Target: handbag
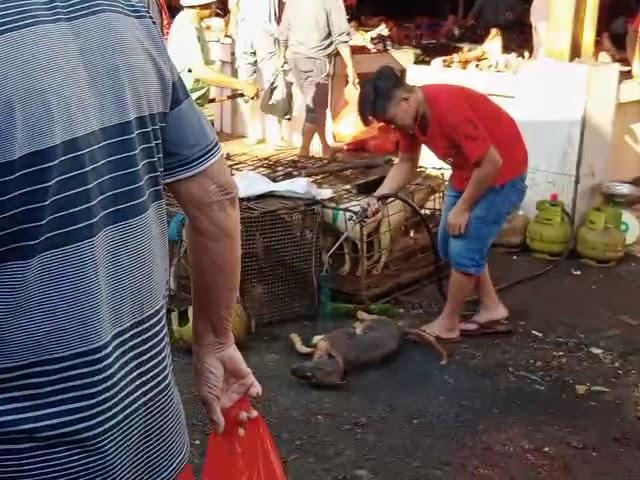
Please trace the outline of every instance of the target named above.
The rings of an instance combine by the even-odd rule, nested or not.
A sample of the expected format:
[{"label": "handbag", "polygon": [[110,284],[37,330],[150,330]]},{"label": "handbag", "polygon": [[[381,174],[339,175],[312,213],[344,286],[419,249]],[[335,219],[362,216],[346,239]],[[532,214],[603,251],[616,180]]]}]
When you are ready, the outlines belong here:
[{"label": "handbag", "polygon": [[261,103],[261,109],[263,113],[274,116],[282,120],[291,120],[293,113],[293,96],[292,85],[286,78],[286,73],[282,70],[278,70],[267,87],[263,95]]}]

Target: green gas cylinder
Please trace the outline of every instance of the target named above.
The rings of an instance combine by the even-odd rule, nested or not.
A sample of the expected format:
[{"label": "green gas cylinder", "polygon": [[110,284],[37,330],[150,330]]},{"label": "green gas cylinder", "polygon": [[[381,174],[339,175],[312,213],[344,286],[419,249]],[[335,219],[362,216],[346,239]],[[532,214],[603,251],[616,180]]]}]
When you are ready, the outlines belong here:
[{"label": "green gas cylinder", "polygon": [[585,262],[600,266],[612,266],[625,255],[625,236],[622,230],[622,210],[615,206],[600,206],[592,208],[588,211],[585,224],[577,231],[576,250]]},{"label": "green gas cylinder", "polygon": [[558,196],[554,192],[548,200],[539,200],[536,204],[537,214],[527,227],[527,245],[533,252],[534,256],[550,259],[559,259],[568,248],[571,234],[571,228],[568,216],[564,210],[564,202],[558,200]]}]

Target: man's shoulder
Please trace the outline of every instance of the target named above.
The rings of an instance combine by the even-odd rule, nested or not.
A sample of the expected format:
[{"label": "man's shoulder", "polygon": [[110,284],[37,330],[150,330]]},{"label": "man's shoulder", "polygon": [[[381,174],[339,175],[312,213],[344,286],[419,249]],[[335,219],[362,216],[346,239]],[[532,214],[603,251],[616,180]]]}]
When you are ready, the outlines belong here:
[{"label": "man's shoulder", "polygon": [[482,95],[464,86],[445,84],[431,84],[421,87],[422,92],[431,111],[436,115],[441,113],[448,117],[454,116],[459,112],[467,108],[467,100],[477,95]]}]

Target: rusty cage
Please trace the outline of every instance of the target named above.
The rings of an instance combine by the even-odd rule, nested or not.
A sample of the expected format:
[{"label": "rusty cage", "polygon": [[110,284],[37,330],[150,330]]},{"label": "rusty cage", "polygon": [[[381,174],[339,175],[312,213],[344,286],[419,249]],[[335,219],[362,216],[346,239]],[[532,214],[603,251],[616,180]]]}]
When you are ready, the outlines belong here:
[{"label": "rusty cage", "polygon": [[[321,257],[314,259],[315,276],[319,273],[327,261],[332,289],[336,298],[357,303],[383,299],[429,277],[434,270],[436,260],[426,228],[418,217],[397,200],[388,202],[381,215],[368,222],[361,228],[350,229],[349,218],[354,217],[362,200],[374,191],[393,165],[390,157],[376,155],[350,154],[334,160],[298,157],[291,150],[274,153],[243,150],[227,157],[233,170],[252,170],[262,174],[276,182],[299,176],[310,178],[319,187],[332,189],[335,195],[318,207],[318,240]],[[417,180],[402,193],[419,206],[426,215],[433,229],[437,231],[444,192],[444,177],[439,173],[421,171]],[[327,253],[346,230],[350,230],[349,236],[328,260]],[[277,302],[292,302],[291,298],[277,299]],[[254,199],[258,206],[267,199]],[[245,268],[255,269],[248,260]],[[284,231],[293,228],[282,224]],[[299,231],[294,222],[293,231]],[[275,252],[282,251],[276,247]]]},{"label": "rusty cage", "polygon": [[[244,147],[226,155],[227,161],[233,171],[250,170],[263,174],[274,182],[301,176],[311,178],[318,187],[334,189],[334,197],[324,202],[270,195],[241,200],[242,246],[242,271],[240,293],[242,303],[253,325],[291,320],[314,315],[317,310],[319,276],[326,264],[335,298],[358,303],[384,299],[429,277],[434,270],[436,258],[425,228],[418,217],[398,201],[389,201],[379,216],[354,229],[349,226],[349,219],[354,217],[360,203],[382,179],[391,166],[390,158],[369,155],[332,160],[299,158],[290,149],[274,153]],[[437,228],[442,201],[444,180],[441,176],[422,172],[418,180],[403,193],[422,208],[434,228]],[[188,266],[179,279],[179,293],[171,298],[175,305],[189,302]],[[329,260],[327,253],[346,229],[350,229],[348,237]],[[179,207],[167,193],[167,208],[170,216],[180,211]]]}]

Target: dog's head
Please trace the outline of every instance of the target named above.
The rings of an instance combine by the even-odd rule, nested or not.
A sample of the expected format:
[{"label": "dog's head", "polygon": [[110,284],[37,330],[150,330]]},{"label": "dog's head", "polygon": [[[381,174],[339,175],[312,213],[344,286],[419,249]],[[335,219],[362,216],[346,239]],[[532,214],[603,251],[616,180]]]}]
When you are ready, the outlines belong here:
[{"label": "dog's head", "polygon": [[332,357],[326,357],[310,361],[303,362],[292,367],[291,372],[293,376],[301,380],[307,381],[313,385],[323,387],[337,387],[345,384],[343,378],[344,372],[338,361]]}]

